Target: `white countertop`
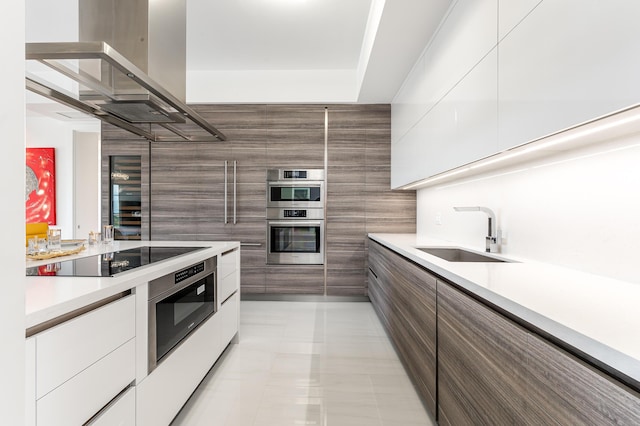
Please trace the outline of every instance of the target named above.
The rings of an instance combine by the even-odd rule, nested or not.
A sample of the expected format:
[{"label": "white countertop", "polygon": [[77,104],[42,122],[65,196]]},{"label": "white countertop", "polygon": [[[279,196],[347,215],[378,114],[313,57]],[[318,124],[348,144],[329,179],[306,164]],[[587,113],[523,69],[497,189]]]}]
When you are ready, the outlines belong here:
[{"label": "white countertop", "polygon": [[638,388],[640,381],[640,285],[590,274],[567,268],[521,259],[506,257],[519,263],[472,263],[450,262],[416,249],[416,247],[461,247],[439,240],[420,238],[413,234],[370,234],[369,237],[502,309],[534,327],[553,336],[578,351],[614,375]]},{"label": "white countertop", "polygon": [[124,291],[129,290],[141,284],[239,246],[239,242],[183,241],[116,241],[109,245],[91,246],[76,255],[38,261],[27,260],[26,267],[37,266],[110,252],[145,246],[154,246],[175,247],[179,246],[208,248],[175,257],[118,274],[112,277],[77,277],[25,276],[25,304],[27,329],[52,319]]}]

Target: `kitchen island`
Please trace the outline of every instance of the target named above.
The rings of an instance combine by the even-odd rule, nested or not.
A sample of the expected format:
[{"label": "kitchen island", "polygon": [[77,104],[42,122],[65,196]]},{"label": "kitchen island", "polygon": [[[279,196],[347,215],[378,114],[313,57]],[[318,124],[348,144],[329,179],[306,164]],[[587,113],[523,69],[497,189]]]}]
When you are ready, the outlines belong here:
[{"label": "kitchen island", "polygon": [[[110,258],[108,253],[158,249],[162,247],[190,247],[198,249],[129,270],[99,277],[75,276],[25,276],[26,304],[27,424],[34,425],[83,423],[91,420],[92,424],[168,424],[227,346],[237,336],[239,308],[239,242],[171,241],[116,241],[111,244],[92,246],[76,255],[40,261],[27,261],[27,268],[41,266],[75,259]],[[167,323],[153,302],[154,292],[151,284],[167,276],[173,288],[174,275],[176,288],[187,284],[194,287],[192,295],[184,293],[185,303],[172,309]],[[186,337],[170,348],[164,357],[155,359],[155,342],[165,330],[155,323],[157,314],[159,323],[176,325],[184,320]],[[214,314],[203,314],[200,323],[192,324],[188,316],[206,304]],[[57,269],[44,267],[44,271]]]},{"label": "kitchen island", "polygon": [[[640,297],[640,285],[611,279],[561,267],[513,258],[504,258],[508,262],[450,262],[422,251],[420,247],[453,247],[451,243],[418,237],[413,234],[370,234],[369,265],[370,270],[369,289],[370,297],[400,353],[406,353],[405,362],[411,375],[419,375],[418,362],[411,358],[421,358],[405,341],[411,339],[422,342],[423,353],[431,354],[433,366],[417,385],[433,414],[441,424],[463,424],[473,418],[514,423],[533,421],[539,424],[555,421],[575,423],[627,424],[640,421],[640,341],[636,338],[640,325],[640,311],[636,308]],[[615,410],[621,407],[628,411],[622,414]]]}]

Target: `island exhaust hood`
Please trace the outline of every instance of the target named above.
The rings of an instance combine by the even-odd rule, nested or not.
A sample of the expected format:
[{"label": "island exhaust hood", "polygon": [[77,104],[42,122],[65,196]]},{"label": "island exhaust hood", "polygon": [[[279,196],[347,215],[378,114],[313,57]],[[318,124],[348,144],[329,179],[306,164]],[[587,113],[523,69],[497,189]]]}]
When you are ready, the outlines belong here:
[{"label": "island exhaust hood", "polygon": [[225,136],[185,103],[186,71],[186,0],[79,0],[79,42],[26,43],[27,74],[26,89],[90,115],[152,141],[180,141],[203,142],[225,140]]}]

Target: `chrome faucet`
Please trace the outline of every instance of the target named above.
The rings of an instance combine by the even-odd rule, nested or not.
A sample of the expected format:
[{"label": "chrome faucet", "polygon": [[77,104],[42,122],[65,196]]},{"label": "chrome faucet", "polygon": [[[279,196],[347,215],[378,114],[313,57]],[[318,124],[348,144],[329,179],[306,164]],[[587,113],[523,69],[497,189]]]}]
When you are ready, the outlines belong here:
[{"label": "chrome faucet", "polygon": [[488,234],[485,239],[485,252],[498,252],[498,238],[499,232],[496,228],[496,220],[494,212],[490,209],[486,207],[476,206],[470,207],[453,207],[455,211],[467,212],[480,211],[486,213],[488,216]]}]

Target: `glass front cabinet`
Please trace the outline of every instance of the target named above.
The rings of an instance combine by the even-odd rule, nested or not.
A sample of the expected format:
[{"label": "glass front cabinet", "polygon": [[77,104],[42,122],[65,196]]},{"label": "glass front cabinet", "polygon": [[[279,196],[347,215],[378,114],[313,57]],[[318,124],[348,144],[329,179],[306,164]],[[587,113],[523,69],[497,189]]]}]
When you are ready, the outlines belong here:
[{"label": "glass front cabinet", "polygon": [[114,228],[114,238],[120,240],[141,240],[142,209],[141,196],[141,156],[110,156],[110,223]]}]

